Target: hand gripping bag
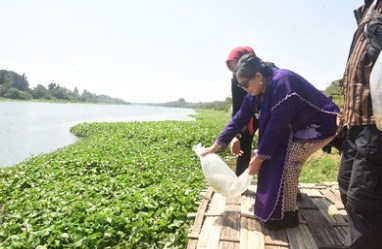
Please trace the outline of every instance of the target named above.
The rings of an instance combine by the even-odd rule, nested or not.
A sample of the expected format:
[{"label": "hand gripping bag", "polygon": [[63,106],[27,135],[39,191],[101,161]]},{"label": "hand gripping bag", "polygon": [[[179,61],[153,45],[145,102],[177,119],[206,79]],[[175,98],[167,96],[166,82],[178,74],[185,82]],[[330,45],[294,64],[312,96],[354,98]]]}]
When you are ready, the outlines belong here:
[{"label": "hand gripping bag", "polygon": [[382,53],[379,53],[379,55],[375,63],[371,72],[370,79],[370,89],[372,104],[373,111],[377,128],[382,131]]},{"label": "hand gripping bag", "polygon": [[200,158],[201,162],[202,170],[207,182],[214,190],[216,192],[228,197],[241,195],[244,191],[248,189],[253,177],[248,174],[249,170],[247,168],[238,178],[230,167],[216,154],[212,153],[207,155],[203,157],[200,156],[201,151],[205,150],[203,145],[199,144],[195,146],[194,145],[193,149]]}]

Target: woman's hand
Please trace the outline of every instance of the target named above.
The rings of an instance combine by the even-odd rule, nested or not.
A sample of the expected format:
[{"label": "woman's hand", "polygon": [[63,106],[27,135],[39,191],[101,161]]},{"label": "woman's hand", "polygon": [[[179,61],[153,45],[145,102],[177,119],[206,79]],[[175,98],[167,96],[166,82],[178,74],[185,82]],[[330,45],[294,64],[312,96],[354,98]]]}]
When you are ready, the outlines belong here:
[{"label": "woman's hand", "polygon": [[261,159],[255,156],[251,159],[251,160],[249,164],[249,175],[252,175],[257,174],[257,173],[260,169],[264,160]]},{"label": "woman's hand", "polygon": [[215,142],[214,144],[209,147],[205,148],[205,150],[200,153],[201,158],[202,157],[212,153],[214,153],[219,149],[221,148],[221,145],[220,145]]},{"label": "woman's hand", "polygon": [[238,157],[243,155],[244,154],[242,150],[241,151],[240,141],[239,139],[235,137],[231,142],[230,145],[231,152],[234,156]]}]

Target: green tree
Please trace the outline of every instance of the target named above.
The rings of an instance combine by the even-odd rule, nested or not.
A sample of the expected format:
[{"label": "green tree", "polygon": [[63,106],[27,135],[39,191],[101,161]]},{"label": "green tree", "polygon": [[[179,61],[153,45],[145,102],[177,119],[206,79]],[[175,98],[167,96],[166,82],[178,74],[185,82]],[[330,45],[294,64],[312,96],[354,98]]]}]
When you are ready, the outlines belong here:
[{"label": "green tree", "polygon": [[3,89],[7,89],[7,91],[12,87],[17,89],[21,91],[28,91],[29,89],[29,84],[26,75],[24,74],[21,75],[15,72],[11,71],[4,70],[0,70],[0,84],[3,85]]},{"label": "green tree", "polygon": [[20,75],[16,73],[12,72],[13,73],[14,81],[13,87],[21,91],[25,91],[29,90],[29,83],[25,74]]},{"label": "green tree", "polygon": [[40,84],[38,84],[32,91],[31,93],[34,99],[50,99],[51,97],[47,88]]},{"label": "green tree", "polygon": [[33,97],[27,92],[21,91],[13,87],[12,87],[7,90],[7,91],[4,95],[5,98],[14,99],[21,99],[25,100],[30,99]]},{"label": "green tree", "polygon": [[343,105],[343,92],[342,83],[342,79],[339,79],[332,81],[330,85],[324,90],[324,92],[327,96],[331,96],[332,97],[334,102],[341,108]]},{"label": "green tree", "polygon": [[81,96],[82,101],[84,102],[88,102],[92,103],[96,102],[96,95],[86,90],[84,90]]}]

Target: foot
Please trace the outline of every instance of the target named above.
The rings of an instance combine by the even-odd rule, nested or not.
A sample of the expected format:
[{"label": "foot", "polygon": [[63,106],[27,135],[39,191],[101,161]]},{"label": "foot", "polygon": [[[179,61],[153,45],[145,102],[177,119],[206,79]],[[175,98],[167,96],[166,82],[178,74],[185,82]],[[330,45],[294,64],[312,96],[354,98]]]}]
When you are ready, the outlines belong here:
[{"label": "foot", "polygon": [[278,230],[282,229],[289,228],[297,227],[299,223],[298,218],[298,211],[289,211],[284,213],[284,218],[280,220],[269,220],[265,222],[262,223],[264,227],[265,227],[271,230]]}]

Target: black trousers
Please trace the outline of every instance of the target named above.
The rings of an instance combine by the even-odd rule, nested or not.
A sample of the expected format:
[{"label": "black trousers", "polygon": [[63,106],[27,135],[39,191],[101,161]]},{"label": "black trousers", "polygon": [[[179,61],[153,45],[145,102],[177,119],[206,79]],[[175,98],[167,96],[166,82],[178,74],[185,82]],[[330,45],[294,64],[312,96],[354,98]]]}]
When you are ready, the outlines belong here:
[{"label": "black trousers", "polygon": [[241,133],[242,137],[240,139],[240,145],[241,149],[244,153],[243,155],[237,158],[236,163],[236,170],[235,172],[237,176],[241,175],[248,167],[251,158],[252,148],[253,135],[252,135],[246,130],[246,131]]},{"label": "black trousers", "polygon": [[346,135],[344,143],[338,178],[339,187],[342,201],[346,208],[350,234],[348,244],[349,248],[358,249],[364,248],[366,249],[381,248],[382,238],[382,131],[378,130],[375,125],[368,125],[364,126],[355,126],[346,130]]}]

